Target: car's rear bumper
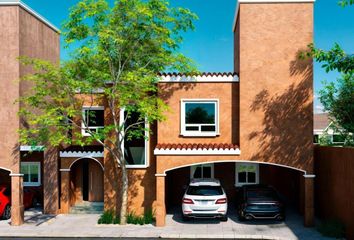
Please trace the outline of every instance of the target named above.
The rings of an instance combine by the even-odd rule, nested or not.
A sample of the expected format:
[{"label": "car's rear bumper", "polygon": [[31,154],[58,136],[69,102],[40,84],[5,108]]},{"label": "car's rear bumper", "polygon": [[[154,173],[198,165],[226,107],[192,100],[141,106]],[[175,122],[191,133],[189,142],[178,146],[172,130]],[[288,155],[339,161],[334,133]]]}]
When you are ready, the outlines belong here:
[{"label": "car's rear bumper", "polygon": [[262,211],[261,212],[257,211],[241,211],[241,216],[246,219],[276,219],[280,220],[285,218],[285,213],[281,211],[270,212]]}]

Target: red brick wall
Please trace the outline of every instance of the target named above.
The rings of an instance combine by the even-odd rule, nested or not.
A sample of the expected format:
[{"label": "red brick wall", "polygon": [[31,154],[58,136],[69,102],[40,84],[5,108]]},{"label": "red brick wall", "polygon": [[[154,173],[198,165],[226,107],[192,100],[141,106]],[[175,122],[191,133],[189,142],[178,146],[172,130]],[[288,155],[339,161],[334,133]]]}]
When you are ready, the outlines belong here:
[{"label": "red brick wall", "polygon": [[315,181],[315,200],[316,214],[320,217],[326,219],[333,219],[333,218],[341,220],[346,226],[347,230],[347,239],[354,239],[354,160],[354,148],[330,147],[325,147],[315,146],[315,172],[316,176]]}]

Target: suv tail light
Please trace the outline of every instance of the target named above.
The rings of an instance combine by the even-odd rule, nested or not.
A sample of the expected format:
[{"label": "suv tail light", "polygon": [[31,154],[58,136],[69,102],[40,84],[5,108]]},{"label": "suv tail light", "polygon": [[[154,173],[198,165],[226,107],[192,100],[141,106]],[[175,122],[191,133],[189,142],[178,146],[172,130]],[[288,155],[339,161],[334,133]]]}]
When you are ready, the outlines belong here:
[{"label": "suv tail light", "polygon": [[183,198],[182,203],[187,204],[194,204],[193,200],[188,198]]},{"label": "suv tail light", "polygon": [[215,203],[216,204],[223,204],[227,203],[227,199],[225,198],[220,198],[222,199],[218,199]]}]

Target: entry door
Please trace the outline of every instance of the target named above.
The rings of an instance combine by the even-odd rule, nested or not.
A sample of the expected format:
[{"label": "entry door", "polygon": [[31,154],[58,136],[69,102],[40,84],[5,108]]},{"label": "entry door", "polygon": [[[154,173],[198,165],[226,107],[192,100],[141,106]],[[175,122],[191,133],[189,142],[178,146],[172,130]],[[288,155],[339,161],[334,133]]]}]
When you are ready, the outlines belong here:
[{"label": "entry door", "polygon": [[94,202],[103,202],[104,198],[103,189],[103,171],[101,167],[98,163],[91,161],[89,161],[89,175],[88,177],[89,181],[88,188],[89,201]]}]

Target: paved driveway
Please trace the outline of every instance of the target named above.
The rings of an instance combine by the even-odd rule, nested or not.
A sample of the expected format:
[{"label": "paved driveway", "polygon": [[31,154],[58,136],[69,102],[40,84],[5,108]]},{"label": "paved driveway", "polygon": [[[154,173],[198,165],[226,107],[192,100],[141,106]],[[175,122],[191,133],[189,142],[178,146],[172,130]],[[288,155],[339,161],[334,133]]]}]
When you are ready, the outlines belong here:
[{"label": "paved driveway", "polygon": [[181,217],[178,211],[167,215],[167,226],[162,228],[158,228],[152,225],[139,226],[131,225],[122,226],[116,225],[96,225],[99,215],[95,214],[77,214],[52,216],[48,215],[42,215],[39,211],[30,212],[26,211],[26,224],[19,227],[11,227],[8,221],[0,221],[0,236],[5,237],[19,237],[23,236],[34,237],[126,237],[159,238],[195,238],[202,239],[206,238],[221,239],[223,238],[242,239],[325,239],[314,228],[304,228],[302,224],[302,217],[294,213],[289,213],[286,222],[263,221],[239,223],[231,212],[228,222],[220,222],[216,220],[204,220],[192,221],[185,223],[181,221]]}]

